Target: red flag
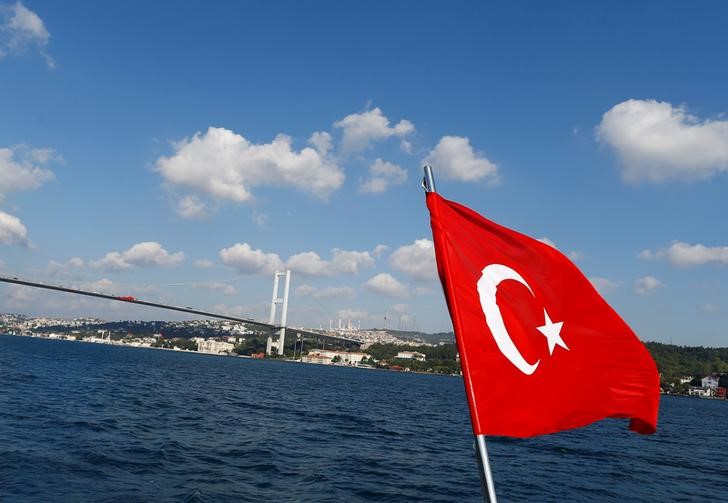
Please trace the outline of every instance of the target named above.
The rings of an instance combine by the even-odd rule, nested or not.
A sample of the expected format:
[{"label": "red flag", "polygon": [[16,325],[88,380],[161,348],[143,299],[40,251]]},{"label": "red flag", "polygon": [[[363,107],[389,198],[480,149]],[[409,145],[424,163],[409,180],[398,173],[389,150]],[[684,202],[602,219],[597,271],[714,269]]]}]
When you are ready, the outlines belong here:
[{"label": "red flag", "polygon": [[526,437],[580,427],[607,417],[631,418],[630,429],[645,434],[655,433],[659,402],[659,378],[655,363],[643,344],[573,263],[555,248],[492,222],[463,206],[444,199],[436,193],[429,191],[426,195],[430,214],[438,268],[457,339],[473,426],[475,434]]}]

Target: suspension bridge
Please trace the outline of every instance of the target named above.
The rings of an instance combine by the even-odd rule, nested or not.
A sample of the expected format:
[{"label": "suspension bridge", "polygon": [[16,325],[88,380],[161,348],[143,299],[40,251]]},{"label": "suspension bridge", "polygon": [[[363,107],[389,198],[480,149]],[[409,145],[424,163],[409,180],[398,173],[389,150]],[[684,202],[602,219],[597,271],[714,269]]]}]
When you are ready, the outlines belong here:
[{"label": "suspension bridge", "polygon": [[[272,335],[268,337],[266,348],[266,355],[272,355],[274,350],[280,356],[284,355],[289,292],[291,272],[287,271],[276,271],[274,278],[273,293],[269,320],[267,323],[250,318],[232,316],[194,308],[189,306],[185,307],[143,300],[132,296],[121,296],[76,288],[27,280],[14,277],[0,276],[0,282],[23,286],[97,298],[186,313],[200,316],[237,322],[267,330],[272,334],[278,333],[278,340],[274,341]],[[303,340],[307,339],[328,340],[348,345],[360,345],[361,341],[320,331],[295,327],[290,329],[295,331],[297,337]],[[280,278],[284,278],[284,288],[283,295],[279,296]],[[276,316],[279,304],[281,306],[280,321],[276,324]]]}]

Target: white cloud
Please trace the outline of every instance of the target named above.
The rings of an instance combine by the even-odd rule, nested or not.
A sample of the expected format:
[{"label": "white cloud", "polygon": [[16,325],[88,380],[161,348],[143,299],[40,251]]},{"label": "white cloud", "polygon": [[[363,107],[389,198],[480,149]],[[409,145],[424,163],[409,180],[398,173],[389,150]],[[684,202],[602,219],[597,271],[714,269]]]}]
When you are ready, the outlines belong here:
[{"label": "white cloud", "polygon": [[315,276],[319,276],[330,275],[329,263],[321,258],[318,254],[312,251],[295,254],[289,258],[286,263],[286,267],[302,275]]},{"label": "white cloud", "polygon": [[357,274],[364,269],[373,267],[374,260],[368,251],[354,251],[335,249],[332,252],[332,257],[330,261],[324,260],[316,253],[312,251],[304,252],[291,256],[286,263],[286,267],[300,274],[311,276],[330,276],[338,274],[346,274],[353,275]]},{"label": "white cloud", "polygon": [[645,296],[649,295],[657,289],[665,286],[663,282],[652,276],[646,276],[636,280],[634,285],[634,289],[637,294]]},{"label": "white cloud", "polygon": [[381,273],[369,279],[364,285],[364,288],[370,292],[396,298],[404,298],[408,297],[409,293],[406,286],[388,273]]},{"label": "white cloud", "polygon": [[306,147],[299,151],[292,150],[292,139],[285,135],[279,135],[269,144],[253,144],[242,136],[228,129],[211,127],[204,133],[198,132],[190,139],[185,138],[174,144],[175,154],[169,157],[160,157],[156,163],[156,169],[168,184],[187,188],[219,199],[240,202],[249,201],[253,196],[251,189],[260,186],[288,186],[324,199],[341,186],[344,180],[344,173],[327,153],[324,133],[315,133],[310,140],[316,148]]},{"label": "white cloud", "polygon": [[360,270],[370,268],[374,266],[374,260],[368,251],[352,251],[348,250],[334,249],[331,264],[331,268],[334,273],[340,273],[353,275],[357,274]]},{"label": "white cloud", "polygon": [[11,245],[15,244],[27,247],[33,247],[27,237],[27,229],[18,218],[2,211],[0,211],[0,244],[4,244]]},{"label": "white cloud", "polygon": [[272,273],[283,268],[283,262],[277,254],[264,252],[260,249],[254,249],[247,243],[237,243],[230,247],[220,250],[219,254],[223,263],[236,269],[243,274],[267,274]]},{"label": "white cloud", "polygon": [[612,148],[620,161],[623,178],[629,182],[660,182],[671,179],[678,180],[693,180],[706,179],[719,172],[728,171],[728,120],[701,120],[689,114],[684,106],[674,107],[670,103],[651,100],[639,100],[631,99],[616,105],[605,113],[596,129],[597,140]]},{"label": "white cloud", "polygon": [[9,55],[20,55],[32,47],[36,47],[45,60],[47,65],[51,69],[55,67],[55,62],[46,51],[50,35],[41,18],[34,12],[25,7],[20,1],[10,5],[0,5],[0,60]]},{"label": "white cloud", "polygon": [[389,162],[386,162],[378,158],[369,168],[370,177],[363,181],[359,187],[359,192],[364,193],[382,193],[387,191],[391,186],[403,184],[407,179],[407,172],[399,166]]},{"label": "white cloud", "polygon": [[[365,150],[371,143],[387,139],[394,136],[403,139],[415,131],[414,124],[404,119],[397,123],[394,127],[390,127],[390,121],[382,112],[380,108],[375,108],[364,112],[351,114],[339,121],[335,122],[333,126],[343,129],[342,150],[346,152],[353,152]],[[402,146],[405,151],[412,149],[408,141]]]},{"label": "white cloud", "polygon": [[356,275],[362,270],[374,267],[374,260],[369,251],[357,251],[334,249],[330,260],[323,259],[319,254],[313,251],[308,251],[295,254],[289,257],[285,262],[275,253],[266,253],[261,250],[253,250],[248,243],[234,245],[219,252],[224,264],[232,266],[245,273],[269,273],[276,270],[289,269],[298,274],[305,276],[318,276],[322,277],[340,274]]},{"label": "white cloud", "polygon": [[490,183],[495,184],[499,182],[498,169],[496,165],[486,158],[483,153],[475,152],[467,137],[451,136],[443,136],[437,145],[422,162],[433,166],[435,176],[468,182],[478,181],[483,179]]},{"label": "white cloud", "polygon": [[7,193],[35,189],[54,178],[53,172],[38,166],[61,158],[51,149],[31,149],[21,146],[10,148],[0,148],[0,197]]},{"label": "white cloud", "polygon": [[356,296],[355,291],[353,288],[345,286],[339,287],[328,287],[320,289],[316,287],[308,285],[303,285],[295,289],[296,294],[302,296],[309,296],[315,299],[350,299]]},{"label": "white cloud", "polygon": [[177,209],[177,213],[184,218],[204,218],[207,214],[207,205],[198,197],[194,195],[189,195],[184,197],[178,202]]},{"label": "white cloud", "polygon": [[705,305],[701,306],[701,310],[705,312],[711,313],[720,311],[720,306],[715,304],[703,304]]},{"label": "white cloud", "polygon": [[7,288],[6,292],[5,305],[6,309],[16,309],[21,310],[26,308],[33,304],[35,299],[33,289],[30,287],[10,284]]},{"label": "white cloud", "polygon": [[205,269],[206,268],[210,268],[214,266],[214,264],[211,260],[205,259],[200,259],[193,262],[196,267]]},{"label": "white cloud", "polygon": [[331,135],[327,132],[315,132],[310,136],[309,142],[322,157],[325,157],[331,151],[332,143]]},{"label": "white cloud", "polygon": [[378,259],[379,258],[380,258],[383,253],[389,249],[389,246],[381,244],[378,244],[374,249],[371,255]]},{"label": "white cloud", "polygon": [[709,263],[728,264],[728,246],[722,246],[710,247],[699,244],[692,245],[684,242],[676,241],[669,247],[654,251],[648,250],[643,250],[639,255],[641,258],[651,260],[665,258],[674,265],[685,267],[703,265]]},{"label": "white cloud", "polygon": [[427,281],[437,279],[437,270],[435,258],[434,245],[432,241],[428,239],[420,239],[409,245],[403,246],[394,251],[390,257],[389,262],[392,268],[406,274],[412,279],[418,281]]},{"label": "white cloud", "polygon": [[138,266],[147,267],[169,267],[177,265],[184,260],[184,252],[170,253],[157,242],[142,242],[134,245],[125,251],[121,252],[109,252],[101,259],[91,262],[91,266],[98,269],[109,271],[117,271],[128,270]]},{"label": "white cloud", "polygon": [[599,277],[590,277],[589,280],[597,291],[601,294],[607,294],[617,289],[620,283],[605,278]]}]

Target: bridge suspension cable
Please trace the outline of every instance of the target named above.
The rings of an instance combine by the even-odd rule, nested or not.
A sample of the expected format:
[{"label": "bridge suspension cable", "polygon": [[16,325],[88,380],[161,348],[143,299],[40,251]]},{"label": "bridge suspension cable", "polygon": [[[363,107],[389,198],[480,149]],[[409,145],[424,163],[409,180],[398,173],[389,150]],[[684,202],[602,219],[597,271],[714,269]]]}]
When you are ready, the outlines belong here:
[{"label": "bridge suspension cable", "polygon": [[275,325],[254,320],[250,318],[243,318],[220,314],[188,307],[175,306],[159,303],[140,300],[130,296],[117,296],[90,291],[75,288],[71,288],[24,280],[14,277],[8,277],[0,276],[0,282],[15,284],[31,287],[51,290],[99,298],[140,305],[200,315],[206,317],[222,319],[250,324],[275,330],[282,328]]}]

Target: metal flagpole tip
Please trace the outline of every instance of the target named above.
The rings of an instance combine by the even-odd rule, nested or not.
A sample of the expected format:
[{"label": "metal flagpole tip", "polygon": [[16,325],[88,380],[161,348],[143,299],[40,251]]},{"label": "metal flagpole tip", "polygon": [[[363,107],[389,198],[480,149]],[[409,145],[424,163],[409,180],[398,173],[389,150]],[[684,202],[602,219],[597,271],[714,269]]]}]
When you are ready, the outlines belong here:
[{"label": "metal flagpole tip", "polygon": [[429,165],[425,165],[423,168],[424,173],[423,184],[422,182],[423,189],[427,192],[436,192],[435,184],[434,179],[432,167]]}]

